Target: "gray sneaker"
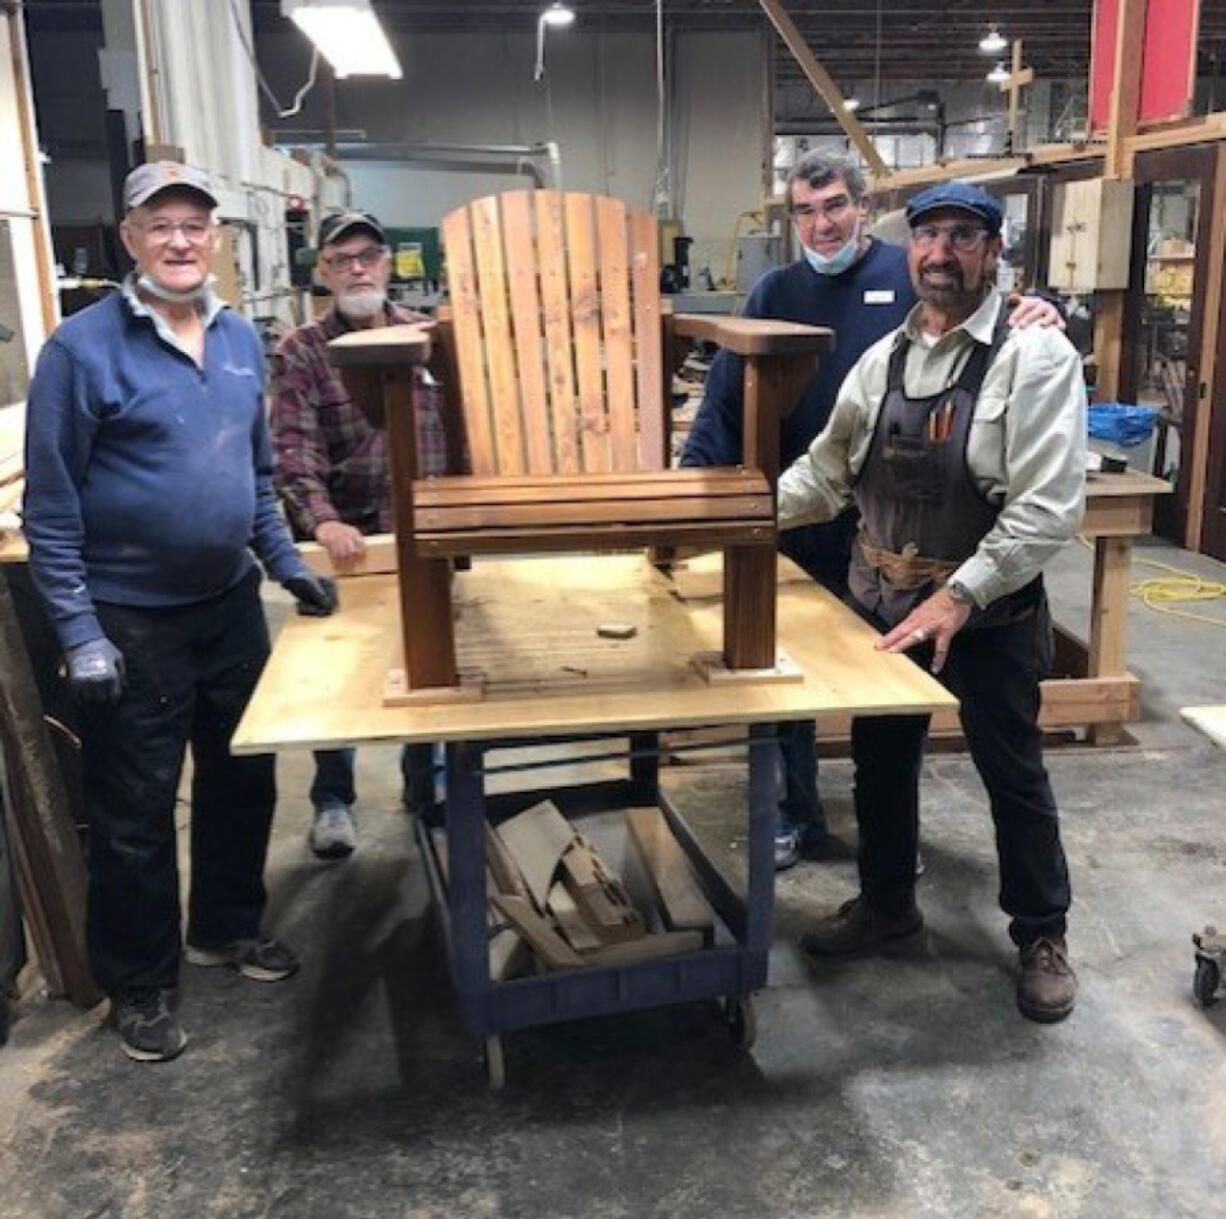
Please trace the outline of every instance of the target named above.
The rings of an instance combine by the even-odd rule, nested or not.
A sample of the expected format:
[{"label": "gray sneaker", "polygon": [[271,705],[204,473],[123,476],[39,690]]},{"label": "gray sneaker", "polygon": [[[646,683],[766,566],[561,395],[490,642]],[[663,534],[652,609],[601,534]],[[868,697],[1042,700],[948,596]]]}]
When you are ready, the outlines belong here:
[{"label": "gray sneaker", "polygon": [[311,849],[318,859],[335,861],[345,859],[351,856],[356,848],[356,833],[351,809],[343,805],[330,805],[316,810],[309,838]]},{"label": "gray sneaker", "polygon": [[187,1044],[187,1036],[172,1012],[166,991],[156,987],[142,987],[129,990],[112,997],[111,1018],[119,1034],[123,1051],[133,1060],[148,1062],[165,1061],[175,1058]]},{"label": "gray sneaker", "polygon": [[299,965],[297,957],[287,946],[272,938],[254,939],[237,940],[229,944],[211,947],[188,943],[185,948],[185,958],[191,964],[205,967],[226,966],[234,969],[244,976],[258,981],[273,982],[284,980],[297,972]]}]

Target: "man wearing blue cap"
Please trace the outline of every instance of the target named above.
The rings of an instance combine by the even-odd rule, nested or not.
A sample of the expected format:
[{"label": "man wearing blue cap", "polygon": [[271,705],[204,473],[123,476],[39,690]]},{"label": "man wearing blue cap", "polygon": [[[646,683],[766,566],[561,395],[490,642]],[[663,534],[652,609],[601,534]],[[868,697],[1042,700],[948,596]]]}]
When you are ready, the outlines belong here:
[{"label": "man wearing blue cap", "polygon": [[300,560],[277,509],[263,396],[263,351],[252,325],[226,309],[212,292],[211,262],[217,247],[216,192],[203,170],[171,162],[154,162],[135,168],[125,181],[122,239],[136,266],[119,291],[67,320],[47,339],[29,390],[24,518],[32,574],[64,651],[68,682],[81,704],[82,768],[90,833],[87,932],[91,972],[112,1000],[112,1017],[127,1055],[142,1062],[175,1058],[187,1041],[174,1010],[182,948],[175,829],[176,800],[186,745],[193,749],[191,868],[185,955],[195,965],[231,967],[247,977],[271,982],[291,976],[298,963],[288,948],[260,932],[265,895],[262,877],[275,801],[274,758],[230,756],[229,742],[268,655],[256,561],[294,596],[302,613],[330,614],[336,591]]},{"label": "man wearing blue cap", "polygon": [[[916,302],[904,249],[873,239],[866,230],[871,197],[862,171],[851,161],[822,152],[811,152],[790,171],[786,189],[789,208],[803,252],[802,259],[766,274],[755,286],[746,303],[744,315],[830,327],[837,333],[835,350],[825,356],[797,403],[781,423],[781,458],[785,467],[801,456],[826,424],[840,384],[861,355],[874,343],[900,325]],[[784,870],[804,858],[820,858],[826,849],[827,829],[818,793],[815,727],[811,721],[778,725],[785,784],[775,842],[776,867]],[[684,466],[732,465],[742,460],[742,357],[726,351],[717,354],[681,461]],[[796,529],[780,538],[780,549],[832,592],[844,596],[856,521],[855,511],[848,510],[834,520]],[[1009,320],[1015,326],[1062,324],[1058,310],[1044,298],[1022,296]]]},{"label": "man wearing blue cap", "polygon": [[[856,606],[885,633],[878,647],[926,661],[960,700],[963,731],[989,795],[1001,875],[1000,899],[1020,954],[1016,1001],[1025,1016],[1043,1023],[1063,1019],[1074,1007],[1077,981],[1068,961],[1065,936],[1070,890],[1054,798],[1043,763],[1038,717],[1041,680],[1051,660],[1051,627],[1040,569],[1075,533],[1083,513],[1086,406],[1080,359],[1056,328],[1008,329],[1003,296],[994,287],[1002,217],[999,203],[977,187],[954,181],[925,190],[908,204],[908,271],[920,302],[897,330],[871,347],[847,374],[825,430],[779,480],[780,528],[833,519],[853,502],[861,515],[848,583]],[[861,893],[805,936],[805,951],[822,958],[865,954],[919,936],[923,923],[915,899],[919,780],[928,716],[856,720],[853,731]]]}]

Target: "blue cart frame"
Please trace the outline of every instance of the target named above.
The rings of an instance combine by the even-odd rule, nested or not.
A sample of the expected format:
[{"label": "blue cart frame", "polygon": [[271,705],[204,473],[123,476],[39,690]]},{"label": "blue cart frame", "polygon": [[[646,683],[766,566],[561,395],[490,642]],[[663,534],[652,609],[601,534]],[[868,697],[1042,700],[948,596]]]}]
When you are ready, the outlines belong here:
[{"label": "blue cart frame", "polygon": [[[506,1080],[501,1035],[512,1030],[675,1003],[723,998],[735,1040],[749,1045],[755,1033],[751,993],[766,986],[774,904],[775,724],[756,724],[749,728],[748,787],[749,863],[745,897],[737,894],[697,841],[659,781],[659,731],[583,736],[587,740],[630,739],[630,749],[628,758],[629,780],[572,785],[535,793],[531,797],[577,795],[576,815],[634,804],[653,804],[660,808],[692,864],[711,904],[735,941],[660,960],[549,973],[499,982],[490,977],[487,931],[485,821],[504,797],[486,797],[486,754],[493,749],[542,744],[540,738],[447,743],[445,819],[449,878],[444,885],[422,820],[416,830],[432,896],[439,908],[447,958],[465,1028],[484,1041],[490,1086],[498,1090]],[[556,765],[572,765],[574,759],[561,759]]]}]

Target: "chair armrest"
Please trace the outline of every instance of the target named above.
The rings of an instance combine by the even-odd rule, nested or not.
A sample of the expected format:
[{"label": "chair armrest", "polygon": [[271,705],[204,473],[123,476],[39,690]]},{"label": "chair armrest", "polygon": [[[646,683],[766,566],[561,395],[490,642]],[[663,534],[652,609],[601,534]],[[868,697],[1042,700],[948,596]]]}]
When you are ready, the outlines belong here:
[{"label": "chair armrest", "polygon": [[834,333],[831,329],[782,321],[705,315],[677,314],[672,320],[677,335],[713,342],[731,351],[747,356],[817,354],[831,350],[834,345]]},{"label": "chair armrest", "polygon": [[432,323],[415,323],[353,331],[328,342],[329,358],[334,365],[343,368],[394,368],[428,363],[431,353],[430,331],[433,327]]}]

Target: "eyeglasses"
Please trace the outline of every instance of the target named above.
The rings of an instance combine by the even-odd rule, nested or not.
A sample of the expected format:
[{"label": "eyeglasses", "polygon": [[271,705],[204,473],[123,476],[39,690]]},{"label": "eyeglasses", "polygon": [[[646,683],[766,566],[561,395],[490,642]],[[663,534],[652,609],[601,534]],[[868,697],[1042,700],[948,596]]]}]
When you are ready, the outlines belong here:
[{"label": "eyeglasses", "polygon": [[371,246],[353,254],[336,254],[325,256],[322,260],[328,268],[335,271],[344,272],[352,271],[359,267],[366,270],[370,270],[376,267],[386,255],[386,248],[381,246]]},{"label": "eyeglasses", "polygon": [[947,237],[953,249],[960,252],[969,253],[979,248],[987,236],[987,230],[980,226],[968,224],[939,225],[935,224],[920,224],[911,229],[911,242],[921,249],[929,249],[935,246],[942,237]]},{"label": "eyeglasses", "polygon": [[808,204],[790,204],[788,210],[795,223],[813,222],[819,215],[834,222],[856,204],[847,194],[829,200],[819,207]]},{"label": "eyeglasses", "polygon": [[134,225],[148,240],[157,245],[169,244],[177,232],[190,244],[197,246],[206,243],[214,232],[214,225],[209,221],[193,219],[179,222],[157,220],[145,225]]}]

